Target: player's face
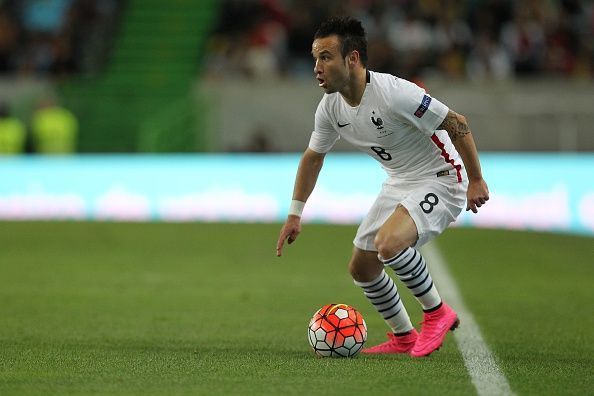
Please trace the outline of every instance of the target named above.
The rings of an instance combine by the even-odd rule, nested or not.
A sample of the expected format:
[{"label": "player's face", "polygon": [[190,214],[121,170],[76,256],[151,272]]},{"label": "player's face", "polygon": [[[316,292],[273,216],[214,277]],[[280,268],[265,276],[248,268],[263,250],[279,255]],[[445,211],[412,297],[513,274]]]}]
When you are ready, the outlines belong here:
[{"label": "player's face", "polygon": [[314,71],[320,87],[324,89],[326,93],[340,92],[347,84],[350,76],[350,72],[346,58],[343,57],[340,50],[341,47],[339,38],[335,35],[331,36],[315,39],[312,46],[312,52],[315,62]]}]

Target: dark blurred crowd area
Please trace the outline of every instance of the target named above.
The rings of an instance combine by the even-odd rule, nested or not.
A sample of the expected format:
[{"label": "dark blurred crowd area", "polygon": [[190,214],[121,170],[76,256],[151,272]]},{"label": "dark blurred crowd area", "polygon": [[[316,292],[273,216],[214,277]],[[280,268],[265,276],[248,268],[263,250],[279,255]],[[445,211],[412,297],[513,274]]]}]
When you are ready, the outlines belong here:
[{"label": "dark blurred crowd area", "polygon": [[109,38],[113,36],[121,9],[121,2],[117,0],[0,0],[0,75],[14,75],[37,76],[56,78],[66,77],[78,73],[95,74],[104,62],[111,43]]},{"label": "dark blurred crowd area", "polygon": [[232,75],[253,78],[268,78],[274,76],[311,76],[313,72],[313,61],[310,54],[313,35],[320,23],[331,15],[351,15],[362,21],[368,35],[369,57],[368,67],[373,70],[392,73],[412,80],[434,76],[450,79],[493,80],[533,77],[559,77],[591,80],[594,76],[594,6],[592,1],[568,0],[421,0],[417,1],[401,0],[227,0],[223,2],[218,23],[208,45],[206,64],[207,76],[214,79]]}]

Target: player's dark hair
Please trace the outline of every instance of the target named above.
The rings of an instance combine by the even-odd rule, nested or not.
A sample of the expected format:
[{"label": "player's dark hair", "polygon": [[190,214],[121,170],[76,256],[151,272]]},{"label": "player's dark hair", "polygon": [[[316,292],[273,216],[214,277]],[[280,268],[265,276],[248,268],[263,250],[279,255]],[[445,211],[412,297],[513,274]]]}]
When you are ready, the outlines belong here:
[{"label": "player's dark hair", "polygon": [[336,35],[339,37],[341,44],[341,54],[343,58],[347,56],[350,51],[357,50],[359,53],[361,62],[365,67],[367,63],[367,41],[365,31],[360,21],[348,16],[343,17],[333,17],[322,23],[314,35],[314,39],[327,37],[332,35]]}]

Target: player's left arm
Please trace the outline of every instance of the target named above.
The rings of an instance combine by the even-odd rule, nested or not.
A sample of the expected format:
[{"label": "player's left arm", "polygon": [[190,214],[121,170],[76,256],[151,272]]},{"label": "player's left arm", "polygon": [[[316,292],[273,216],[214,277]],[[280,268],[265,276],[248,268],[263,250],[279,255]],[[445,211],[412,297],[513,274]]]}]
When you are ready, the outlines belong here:
[{"label": "player's left arm", "polygon": [[472,210],[472,212],[477,213],[479,207],[485,204],[489,197],[489,192],[487,184],[483,178],[478,154],[474,140],[466,119],[464,116],[450,110],[438,128],[446,130],[454,146],[460,155],[464,164],[469,180],[469,184],[467,194],[467,206],[466,210]]}]

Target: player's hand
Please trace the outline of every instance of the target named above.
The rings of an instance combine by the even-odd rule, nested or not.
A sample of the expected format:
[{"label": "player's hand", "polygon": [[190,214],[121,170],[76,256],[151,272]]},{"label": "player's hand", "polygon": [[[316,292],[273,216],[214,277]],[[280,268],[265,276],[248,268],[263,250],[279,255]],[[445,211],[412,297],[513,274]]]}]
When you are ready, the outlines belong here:
[{"label": "player's hand", "polygon": [[293,243],[296,239],[301,231],[301,226],[300,217],[293,215],[289,215],[287,219],[280,232],[280,233],[276,248],[276,254],[278,258],[282,255],[282,251],[285,241],[288,240],[288,244]]},{"label": "player's hand", "polygon": [[471,180],[468,187],[467,194],[467,206],[466,211],[470,210],[474,213],[477,213],[479,208],[486,203],[489,199],[489,192],[488,187],[483,178],[478,180]]}]

